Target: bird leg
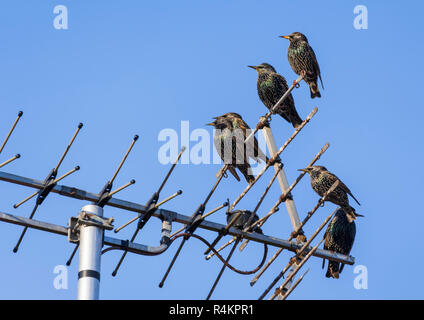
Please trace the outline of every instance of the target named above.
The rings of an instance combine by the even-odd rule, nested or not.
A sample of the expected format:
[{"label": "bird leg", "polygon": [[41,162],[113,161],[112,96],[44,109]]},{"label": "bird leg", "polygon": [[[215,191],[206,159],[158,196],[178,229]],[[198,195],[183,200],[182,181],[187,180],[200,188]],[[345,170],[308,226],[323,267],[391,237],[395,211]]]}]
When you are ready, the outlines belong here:
[{"label": "bird leg", "polygon": [[216,176],[219,177],[222,173],[223,178],[227,178],[228,176],[226,169],[223,173],[224,167],[223,167],[217,172]]},{"label": "bird leg", "polygon": [[[276,157],[274,159],[274,157],[270,159],[269,160],[268,162],[270,166],[272,166],[277,163],[281,164],[283,167],[284,165],[282,162],[280,157],[278,156]],[[289,196],[286,197],[289,198]],[[290,196],[291,198],[291,195]]]},{"label": "bird leg", "polygon": [[278,286],[275,290],[274,294],[275,296],[280,295],[284,296],[283,295],[288,291],[288,289],[284,287],[283,289],[280,289]]},{"label": "bird leg", "polygon": [[296,238],[296,241],[299,243],[308,241],[307,240],[307,239],[302,229],[301,228],[298,232],[294,231],[292,232],[290,237],[293,239]]},{"label": "bird leg", "polygon": [[[300,74],[298,75],[302,76],[303,79],[305,79],[306,74],[305,70],[301,70]],[[293,81],[293,85],[295,88],[299,88],[300,86],[300,84],[296,82],[296,80]]]},{"label": "bird leg", "polygon": [[287,200],[293,200],[293,197],[290,191],[286,196],[281,199],[281,202],[285,202]]},{"label": "bird leg", "polygon": [[257,127],[258,130],[263,129],[265,127],[269,127],[269,120],[265,117],[261,116],[259,121],[256,127]]}]

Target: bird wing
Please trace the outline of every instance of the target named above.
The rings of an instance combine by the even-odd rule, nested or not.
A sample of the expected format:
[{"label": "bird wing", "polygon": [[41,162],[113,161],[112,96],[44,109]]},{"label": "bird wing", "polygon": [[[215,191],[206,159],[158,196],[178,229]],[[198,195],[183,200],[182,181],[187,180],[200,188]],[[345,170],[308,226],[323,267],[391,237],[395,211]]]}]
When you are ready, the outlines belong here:
[{"label": "bird wing", "polygon": [[321,84],[321,85],[324,90],[324,87],[323,82],[321,77],[320,68],[315,54],[313,48],[309,46],[310,55],[312,59],[311,60],[313,64],[312,67],[315,71],[315,72],[319,77]]},{"label": "bird wing", "polygon": [[[303,122],[298,113],[296,109],[294,100],[292,94],[290,93],[281,104],[280,110],[279,114],[295,127],[296,127]],[[275,74],[273,77],[276,86],[280,88],[279,91],[284,93],[288,91],[288,86],[287,82],[285,78],[279,74]],[[283,94],[277,99],[279,100]]]},{"label": "bird wing", "polygon": [[[269,94],[272,96],[270,98],[272,102],[273,100],[273,105],[275,105],[280,99],[288,89],[288,86],[286,81],[284,77],[278,74],[273,74],[271,79],[273,84],[274,90],[270,90]],[[275,112],[281,115],[286,121],[290,122],[290,120],[288,116],[287,117],[287,113],[282,110],[281,109],[287,106],[292,107],[290,106],[294,106],[294,102],[293,98],[291,94],[289,94],[289,95],[279,106]]]},{"label": "bird wing", "polygon": [[228,169],[230,173],[234,176],[237,181],[240,181],[240,179],[234,167],[232,166],[228,166]]},{"label": "bird wing", "polygon": [[355,200],[358,205],[361,205],[357,199],[355,198],[350,190],[341,180],[336,177],[339,181],[339,187],[341,188]]},{"label": "bird wing", "polygon": [[245,133],[243,132],[236,132],[232,137],[233,158],[233,163],[240,163],[240,159],[242,159],[242,163],[244,164],[249,163],[247,154],[246,153],[244,141],[245,139]]},{"label": "bird wing", "polygon": [[268,158],[265,154],[259,147],[258,142],[255,136],[254,139],[254,155],[251,157],[258,162],[261,162],[258,160],[261,160],[265,162],[266,163],[268,163],[269,159]]},{"label": "bird wing", "polygon": [[340,188],[345,192],[351,196],[358,204],[359,205],[360,205],[359,201],[354,197],[350,190],[337,176],[330,172],[328,172],[329,178],[330,176],[330,180],[333,184],[336,180],[339,180],[339,184],[338,188]]},{"label": "bird wing", "polygon": [[[231,164],[230,159],[225,159],[225,135],[229,133],[225,130],[220,134],[222,135],[216,135],[215,133],[213,140],[215,147],[219,155],[225,164],[229,164],[228,167],[228,171],[234,176],[237,181],[241,181],[235,169]],[[231,153],[231,158],[233,158],[233,156]]]},{"label": "bird wing", "polygon": [[[286,80],[282,75],[276,73],[272,75],[272,80],[274,84],[277,89],[277,92],[281,95],[278,97],[276,97],[275,104],[281,98],[288,89],[289,88],[288,84]],[[284,100],[285,104],[292,105],[294,106],[294,102],[293,98],[291,94],[289,94],[287,98]]]},{"label": "bird wing", "polygon": [[[268,162],[268,159],[264,153],[259,147],[256,137],[253,137],[253,155],[251,152],[247,154],[249,158],[250,157],[252,158],[259,163],[261,159],[265,162]],[[250,128],[244,120],[240,118],[235,118],[233,121],[233,128],[236,129],[241,129],[243,133],[243,144],[245,140],[246,140],[248,132],[248,131],[252,130]],[[251,151],[250,150],[250,149],[245,146],[247,150]],[[240,148],[241,150],[241,145]]]},{"label": "bird wing", "polygon": [[[349,254],[353,246],[354,241],[356,233],[356,226],[353,221],[351,225],[350,223],[350,227],[348,231],[347,229],[346,236],[346,253],[344,254]],[[341,266],[339,272],[340,273],[343,271],[344,265],[345,264],[341,264]]]}]

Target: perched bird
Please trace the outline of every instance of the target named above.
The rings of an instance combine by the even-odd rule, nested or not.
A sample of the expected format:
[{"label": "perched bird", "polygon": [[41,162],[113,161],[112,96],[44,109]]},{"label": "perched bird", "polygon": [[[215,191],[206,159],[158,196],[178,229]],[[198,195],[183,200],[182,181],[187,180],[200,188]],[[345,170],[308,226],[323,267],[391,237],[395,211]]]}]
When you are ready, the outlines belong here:
[{"label": "perched bird", "polygon": [[305,82],[309,85],[311,94],[311,98],[321,97],[318,87],[317,82],[317,78],[319,77],[321,82],[321,86],[324,88],[321,77],[320,69],[314,52],[312,48],[309,44],[306,36],[299,32],[295,32],[287,36],[279,36],[282,38],[288,39],[290,42],[287,53],[289,62],[294,72],[299,75],[304,71],[305,73],[304,78]]},{"label": "perched bird", "polygon": [[[353,220],[350,215],[346,214],[343,209],[339,209],[336,213],[334,217],[328,226],[324,235],[325,241],[324,245],[324,249],[347,255],[349,255],[353,245],[355,237],[356,231],[356,226]],[[332,277],[338,279],[340,274],[344,268],[344,264],[333,261],[329,261],[326,276],[328,278]],[[325,264],[325,259],[323,259],[322,269]]]},{"label": "perched bird", "polygon": [[217,151],[224,163],[229,165],[228,169],[235,178],[239,181],[241,181],[235,169],[236,167],[243,174],[247,182],[250,183],[256,178],[251,173],[251,167],[249,163],[249,158],[253,158],[257,163],[261,160],[267,163],[269,160],[263,152],[259,148],[257,139],[255,137],[249,141],[247,147],[244,143],[248,133],[249,127],[239,114],[231,112],[214,118],[215,121],[207,124],[215,127],[216,130],[213,139],[215,147]]},{"label": "perched bird", "polygon": [[334,191],[329,194],[326,200],[338,205],[343,209],[349,214],[351,215],[352,219],[356,219],[356,216],[363,216],[356,213],[354,208],[349,205],[349,200],[347,195],[349,195],[360,205],[358,201],[353,195],[347,186],[336,176],[332,173],[327,170],[324,166],[313,166],[303,169],[299,169],[299,171],[307,172],[310,176],[312,189],[322,197],[331,187],[338,179],[339,184]]},{"label": "perched bird", "polygon": [[[276,71],[269,63],[263,63],[257,66],[249,66],[257,71],[258,75],[257,84],[257,89],[259,97],[266,107],[271,110],[276,104],[288,89],[288,85],[285,78],[276,72]],[[291,124],[296,128],[303,122],[296,110],[294,101],[291,92],[284,101],[278,106],[274,112],[278,114]]]},{"label": "perched bird", "polygon": [[[248,223],[252,212],[248,210],[234,210],[234,211],[227,213],[227,224],[229,224],[235,216],[236,214],[241,213],[237,219],[232,226],[235,228],[241,229],[242,230],[259,220],[259,218],[257,214],[256,213],[250,222],[251,223]],[[256,232],[261,234],[263,233],[261,229],[261,228],[256,225],[253,229],[252,232]]]},{"label": "perched bird", "polygon": [[[249,134],[251,129],[238,113],[231,112],[224,115],[223,116],[231,122],[233,129],[241,129],[243,136],[243,143]],[[252,137],[254,138],[250,140],[249,139],[248,144],[245,148],[248,156],[252,158],[258,162],[263,161],[268,164],[269,160],[265,154],[259,147],[256,137]],[[277,162],[279,162],[279,158],[278,160]]]}]

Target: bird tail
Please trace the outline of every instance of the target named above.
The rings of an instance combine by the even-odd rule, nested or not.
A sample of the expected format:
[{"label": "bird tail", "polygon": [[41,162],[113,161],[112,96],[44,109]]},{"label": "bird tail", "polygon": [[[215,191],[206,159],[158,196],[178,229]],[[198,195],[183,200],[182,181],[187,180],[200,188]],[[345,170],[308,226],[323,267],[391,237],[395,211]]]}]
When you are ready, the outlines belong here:
[{"label": "bird tail", "polygon": [[[287,115],[287,121],[291,123],[293,127],[297,129],[303,122],[303,121],[300,117],[295,108],[293,108],[294,110],[288,114]],[[282,111],[281,114],[283,113]]]},{"label": "bird tail", "polygon": [[297,113],[296,115],[292,117],[291,122],[291,123],[296,130],[303,122],[303,121]]},{"label": "bird tail", "polygon": [[252,175],[246,174],[245,177],[248,184],[251,184],[255,179],[256,178]]},{"label": "bird tail", "polygon": [[350,193],[351,196],[355,201],[358,205],[361,205],[357,199],[353,196],[354,195]]},{"label": "bird tail", "polygon": [[242,173],[246,180],[248,184],[251,184],[255,179],[255,178],[252,174],[248,173],[251,171],[250,165],[248,163],[246,164],[238,164],[237,166],[240,172]]},{"label": "bird tail", "polygon": [[323,83],[321,76],[321,74],[319,74],[319,77],[322,88],[325,89]]},{"label": "bird tail", "polygon": [[228,169],[233,176],[234,176],[237,181],[240,181],[240,179],[234,167],[230,166],[229,165]]},{"label": "bird tail", "polygon": [[321,98],[321,95],[319,91],[318,86],[316,81],[312,82],[309,83],[310,88],[311,98],[313,98],[317,97]]},{"label": "bird tail", "polygon": [[339,277],[339,262],[329,261],[327,270],[326,275],[327,278],[333,278],[338,279]]}]

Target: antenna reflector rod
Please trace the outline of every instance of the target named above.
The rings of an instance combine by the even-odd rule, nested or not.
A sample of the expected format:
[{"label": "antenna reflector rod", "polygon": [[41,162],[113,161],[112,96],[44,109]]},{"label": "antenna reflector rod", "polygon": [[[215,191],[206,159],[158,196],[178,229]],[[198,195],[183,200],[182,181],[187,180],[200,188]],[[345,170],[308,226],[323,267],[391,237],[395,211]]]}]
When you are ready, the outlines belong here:
[{"label": "antenna reflector rod", "polygon": [[157,192],[159,195],[169,177],[173,171],[179,160],[186,149],[186,148],[187,147],[183,146],[179,154],[178,154],[176,159],[165,177],[160,186]]},{"label": "antenna reflector rod", "polygon": [[2,152],[10,137],[16,126],[23,114],[23,112],[21,111],[19,111],[18,116],[12,126],[12,127],[6,137],[0,148],[0,153]]},{"label": "antenna reflector rod", "polygon": [[10,159],[6,161],[1,164],[0,163],[0,168],[1,168],[13,161],[20,158],[21,157],[20,154],[17,154],[11,158]]},{"label": "antenna reflector rod", "polygon": [[110,197],[121,191],[130,186],[134,184],[135,184],[136,181],[133,178],[130,182],[113,191],[109,193],[109,197]]},{"label": "antenna reflector rod", "polygon": [[75,255],[79,247],[79,242],[75,247],[70,257],[66,263],[67,266],[70,266]]},{"label": "antenna reflector rod", "polygon": [[137,135],[135,135],[132,142],[130,146],[120,163],[111,180],[110,179],[110,184],[112,185],[116,177],[120,170],[127,158],[135,143],[139,138],[139,136]]},{"label": "antenna reflector rod", "polygon": [[55,171],[56,173],[62,163],[67,154],[71,147],[73,143],[79,132],[83,126],[82,122],[81,124],[80,122],[76,131],[71,139],[71,140],[66,148],[57,165],[55,168]]},{"label": "antenna reflector rod", "polygon": [[[167,198],[155,205],[153,209],[155,210],[156,209],[161,205],[167,202],[181,194],[182,194],[182,191],[180,190],[179,189],[176,193]],[[117,233],[121,230],[126,227],[140,218],[142,214],[140,214],[138,215],[123,225],[115,229],[114,232]]]},{"label": "antenna reflector rod", "polygon": [[[62,180],[73,173],[80,170],[80,168],[81,167],[77,166],[75,168],[66,173],[60,177],[54,180],[52,184],[56,184],[58,182]],[[28,201],[41,192],[39,191],[37,191],[35,192],[20,202],[14,205],[13,207],[16,209],[20,206]]]},{"label": "antenna reflector rod", "polygon": [[[229,205],[229,200],[221,205],[207,213],[201,216],[201,219],[204,220],[205,218],[218,211],[225,207],[228,207]],[[186,226],[184,226],[179,229],[172,234],[170,235],[170,239],[171,238],[181,232],[185,230]]]}]

